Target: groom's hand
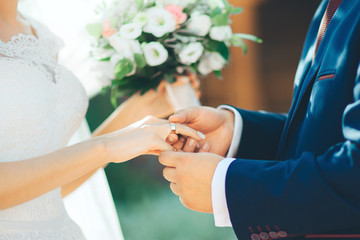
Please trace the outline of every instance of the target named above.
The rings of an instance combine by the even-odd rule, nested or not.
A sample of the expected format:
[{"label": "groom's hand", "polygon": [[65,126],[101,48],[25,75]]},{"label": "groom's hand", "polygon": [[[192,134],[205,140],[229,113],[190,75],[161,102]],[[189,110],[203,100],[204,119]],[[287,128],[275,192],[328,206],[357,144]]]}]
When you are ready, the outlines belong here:
[{"label": "groom's hand", "polygon": [[[232,140],[234,125],[234,115],[231,111],[219,109],[215,109],[210,107],[193,107],[187,109],[181,110],[177,112],[169,118],[170,123],[171,122],[184,124],[192,128],[205,134],[206,136],[206,140],[201,142],[200,148],[204,147],[209,149],[206,150],[224,157],[229,148]],[[180,143],[174,145],[175,148],[189,152],[183,148],[187,148],[188,141],[182,144]]]},{"label": "groom's hand", "polygon": [[170,187],[174,194],[178,195],[183,205],[191,210],[203,212],[212,213],[211,185],[213,176],[218,163],[224,158],[220,156],[210,153],[196,153],[174,152],[164,152],[160,154],[159,159],[160,163],[166,166],[163,172],[164,177],[170,182]]}]

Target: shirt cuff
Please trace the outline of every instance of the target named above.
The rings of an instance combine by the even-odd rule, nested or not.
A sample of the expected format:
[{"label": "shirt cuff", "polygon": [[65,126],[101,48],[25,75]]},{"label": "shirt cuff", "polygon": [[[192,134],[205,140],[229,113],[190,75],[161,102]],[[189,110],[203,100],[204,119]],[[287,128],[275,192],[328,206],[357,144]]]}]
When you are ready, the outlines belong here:
[{"label": "shirt cuff", "polygon": [[214,173],[211,187],[212,203],[215,226],[220,227],[232,227],[229,213],[227,204],[225,188],[225,182],[227,171],[230,165],[236,158],[226,158],[219,162]]},{"label": "shirt cuff", "polygon": [[235,117],[234,126],[233,138],[228,151],[227,157],[218,164],[213,176],[211,189],[212,197],[212,203],[215,225],[215,226],[220,227],[232,227],[226,197],[226,192],[225,188],[226,176],[230,164],[236,159],[232,157],[236,157],[242,133],[243,124],[243,120],[239,112],[234,108],[226,105],[222,105],[217,108],[232,111]]},{"label": "shirt cuff", "polygon": [[234,126],[233,136],[232,141],[229,148],[227,156],[228,158],[235,157],[236,157],[242,133],[243,125],[243,120],[239,112],[233,107],[226,105],[222,105],[217,108],[231,111],[233,112],[235,117]]}]

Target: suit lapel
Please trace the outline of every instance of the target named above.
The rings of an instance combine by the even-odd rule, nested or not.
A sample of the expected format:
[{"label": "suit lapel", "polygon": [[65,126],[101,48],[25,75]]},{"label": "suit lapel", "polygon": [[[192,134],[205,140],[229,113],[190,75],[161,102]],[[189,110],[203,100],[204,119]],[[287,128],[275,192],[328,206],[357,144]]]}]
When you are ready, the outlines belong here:
[{"label": "suit lapel", "polygon": [[[317,53],[315,59],[313,59],[313,53],[314,55],[317,33],[313,32],[312,37],[308,41],[312,42],[311,47],[309,47],[304,61],[303,66],[299,65],[302,69],[298,69],[298,71],[295,82],[295,86],[297,84],[299,85],[295,87],[293,102],[289,112],[288,119],[285,125],[281,141],[279,147],[278,151],[277,158],[279,158],[288,134],[289,128],[291,127],[293,120],[297,114],[302,101],[308,101],[308,99],[303,99],[304,95],[315,80],[316,75],[320,67],[326,51],[328,49],[330,40],[334,35],[339,24],[343,13],[342,7],[346,1],[343,1],[340,6],[338,10],[333,17],[328,27],[324,37],[321,43]],[[324,1],[320,7],[321,11],[317,12],[322,14],[320,18],[313,21],[315,22],[312,27],[317,26],[317,30],[319,28],[321,20],[326,8],[328,1]]]}]

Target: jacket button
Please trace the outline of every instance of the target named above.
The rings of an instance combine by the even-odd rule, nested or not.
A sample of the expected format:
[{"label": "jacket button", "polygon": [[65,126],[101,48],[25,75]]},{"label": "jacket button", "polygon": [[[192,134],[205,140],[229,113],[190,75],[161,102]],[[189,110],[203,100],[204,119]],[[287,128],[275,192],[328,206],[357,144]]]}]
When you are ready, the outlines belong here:
[{"label": "jacket button", "polygon": [[269,237],[268,233],[264,232],[263,232],[261,233],[260,234],[260,238],[265,240],[268,239],[269,239]]},{"label": "jacket button", "polygon": [[257,234],[252,234],[251,237],[252,240],[261,240],[259,235]]},{"label": "jacket button", "polygon": [[284,231],[279,231],[278,234],[278,236],[283,238],[287,236],[287,233]]},{"label": "jacket button", "polygon": [[278,238],[278,236],[277,232],[271,231],[270,233],[269,231],[269,236],[274,239]]}]

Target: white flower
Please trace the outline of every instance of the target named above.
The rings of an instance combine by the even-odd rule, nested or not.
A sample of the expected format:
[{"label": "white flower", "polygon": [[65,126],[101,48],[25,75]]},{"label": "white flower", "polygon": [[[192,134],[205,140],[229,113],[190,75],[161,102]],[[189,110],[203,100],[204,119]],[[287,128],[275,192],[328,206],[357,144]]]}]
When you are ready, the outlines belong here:
[{"label": "white flower", "polygon": [[134,60],[134,55],[135,53],[142,54],[142,52],[139,41],[137,40],[132,40],[121,38],[119,33],[115,34],[109,38],[109,43],[116,51],[120,56],[133,60]]},{"label": "white flower", "polygon": [[129,49],[129,44],[130,40],[123,38],[117,33],[116,33],[109,38],[109,43],[117,52],[120,55],[127,58],[132,58],[132,54],[133,55],[130,48]]},{"label": "white flower", "polygon": [[198,42],[194,42],[196,43],[191,43],[186,46],[180,51],[179,56],[181,62],[186,65],[190,65],[193,63],[197,62],[201,56],[204,50],[204,48],[202,44]]},{"label": "white flower", "polygon": [[232,35],[232,30],[230,26],[217,26],[212,28],[211,27],[210,34],[210,38],[217,41],[226,41],[230,39],[231,39]]},{"label": "white flower", "polygon": [[129,24],[122,25],[120,28],[119,33],[122,38],[133,40],[137,38],[141,35],[142,31],[141,26],[137,25],[139,24],[131,23],[127,23]]},{"label": "white flower", "polygon": [[130,41],[129,42],[129,47],[132,53],[135,54],[142,54],[142,51],[141,46],[138,40],[132,40]]},{"label": "white flower", "polygon": [[154,8],[150,8],[147,12],[148,16],[148,22],[144,27],[144,32],[146,32],[150,33],[159,38],[160,37],[167,33],[172,32],[176,29],[176,22],[171,13],[162,8],[158,7],[152,7]]},{"label": "white flower", "polygon": [[199,36],[204,36],[208,34],[212,25],[210,17],[206,15],[192,15],[187,26],[187,29],[196,34]]},{"label": "white flower", "polygon": [[153,66],[157,66],[163,64],[168,58],[168,52],[162,44],[158,42],[150,42],[150,43],[142,45],[145,58],[148,65]]},{"label": "white flower", "polygon": [[95,71],[95,75],[96,79],[100,82],[102,86],[108,86],[111,84],[111,80],[114,79],[115,79],[114,69],[111,63],[109,62],[102,61],[100,62],[96,62],[92,67]]},{"label": "white flower", "polygon": [[226,60],[217,52],[205,52],[205,54],[201,57],[200,62],[198,68],[199,72],[203,75],[206,75],[212,72],[212,71],[216,71],[220,70],[225,66],[226,62]]},{"label": "white flower", "polygon": [[133,20],[133,22],[137,24],[142,27],[146,25],[148,21],[148,15],[146,13],[142,12],[138,12],[135,16]]}]

